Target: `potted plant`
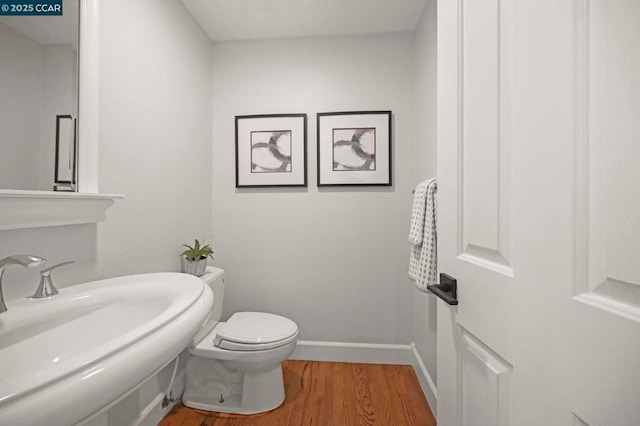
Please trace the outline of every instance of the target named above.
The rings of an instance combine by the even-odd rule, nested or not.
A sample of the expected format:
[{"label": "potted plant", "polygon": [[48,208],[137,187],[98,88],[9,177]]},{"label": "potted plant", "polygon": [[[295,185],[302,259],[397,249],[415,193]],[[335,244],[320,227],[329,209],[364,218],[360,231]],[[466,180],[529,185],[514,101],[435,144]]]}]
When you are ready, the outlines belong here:
[{"label": "potted plant", "polygon": [[214,259],[213,255],[214,251],[209,244],[205,244],[203,239],[202,245],[196,238],[193,246],[185,244],[182,245],[188,248],[181,253],[181,262],[182,272],[193,275],[198,276],[198,277],[203,275],[207,264],[207,257]]}]

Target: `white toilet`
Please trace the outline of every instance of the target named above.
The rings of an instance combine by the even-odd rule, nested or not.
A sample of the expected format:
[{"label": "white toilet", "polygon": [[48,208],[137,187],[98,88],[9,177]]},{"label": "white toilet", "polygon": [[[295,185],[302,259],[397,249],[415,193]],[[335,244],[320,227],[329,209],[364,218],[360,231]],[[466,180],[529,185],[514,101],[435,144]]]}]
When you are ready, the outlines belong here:
[{"label": "white toilet", "polygon": [[204,410],[243,414],[253,414],[267,411],[277,408],[284,400],[284,385],[281,364],[293,351],[297,342],[298,330],[296,323],[284,317],[272,314],[255,312],[239,312],[232,315],[227,322],[219,322],[221,316],[224,297],[224,269],[208,267],[201,279],[213,289],[214,301],[211,315],[194,338],[193,346],[188,350],[192,354],[187,363],[186,388],[182,399],[184,404],[190,407]]}]

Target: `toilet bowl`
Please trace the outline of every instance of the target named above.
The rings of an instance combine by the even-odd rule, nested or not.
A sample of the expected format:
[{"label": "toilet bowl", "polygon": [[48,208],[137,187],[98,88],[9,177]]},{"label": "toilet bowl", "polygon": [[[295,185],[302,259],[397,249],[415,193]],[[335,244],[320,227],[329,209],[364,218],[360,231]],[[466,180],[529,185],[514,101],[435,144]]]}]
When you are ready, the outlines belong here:
[{"label": "toilet bowl", "polygon": [[267,411],[277,408],[285,400],[284,387],[281,364],[294,350],[298,335],[297,325],[289,319],[278,315],[259,312],[239,312],[234,314],[225,322],[218,322],[221,316],[224,293],[224,272],[221,268],[208,267],[205,274],[201,277],[214,293],[214,302],[211,314],[201,329],[194,338],[193,345],[189,348],[190,356],[187,362],[186,385],[185,392],[182,399],[184,404],[193,408],[222,412],[242,414],[253,414]]}]

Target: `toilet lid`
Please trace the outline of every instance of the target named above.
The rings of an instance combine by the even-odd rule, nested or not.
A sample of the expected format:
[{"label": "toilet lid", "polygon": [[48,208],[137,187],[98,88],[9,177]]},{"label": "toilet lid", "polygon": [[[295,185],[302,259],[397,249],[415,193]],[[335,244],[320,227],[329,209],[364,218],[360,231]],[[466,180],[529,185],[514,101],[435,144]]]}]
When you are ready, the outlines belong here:
[{"label": "toilet lid", "polygon": [[279,346],[288,342],[297,336],[298,329],[296,323],[289,319],[275,314],[253,312],[239,312],[232,315],[220,330],[216,331],[215,345],[221,348],[236,350],[249,350],[253,344],[262,349]]}]

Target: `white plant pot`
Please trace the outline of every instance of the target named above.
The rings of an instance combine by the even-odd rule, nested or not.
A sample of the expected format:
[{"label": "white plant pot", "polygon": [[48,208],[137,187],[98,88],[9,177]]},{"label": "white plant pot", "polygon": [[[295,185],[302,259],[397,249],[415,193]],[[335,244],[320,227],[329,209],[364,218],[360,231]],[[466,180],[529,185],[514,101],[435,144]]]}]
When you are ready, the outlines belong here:
[{"label": "white plant pot", "polygon": [[193,275],[199,277],[203,275],[207,264],[207,258],[202,259],[195,261],[191,261],[187,260],[184,256],[181,256],[181,264],[182,272]]}]

